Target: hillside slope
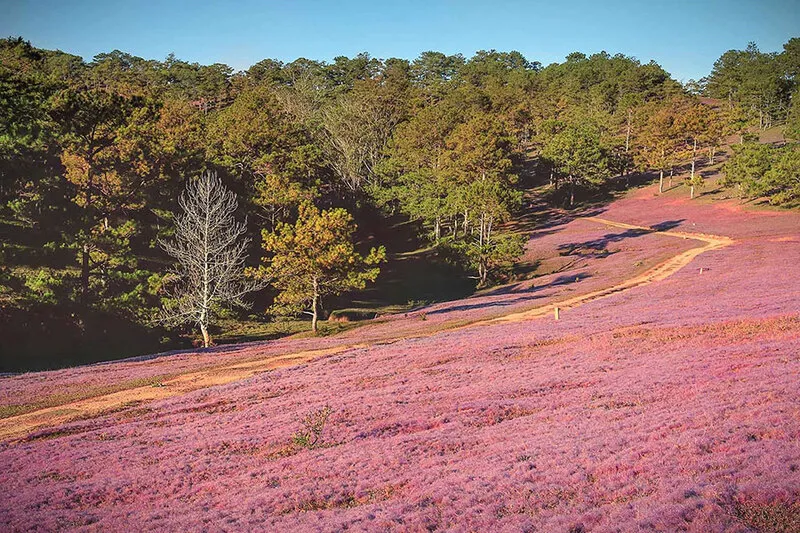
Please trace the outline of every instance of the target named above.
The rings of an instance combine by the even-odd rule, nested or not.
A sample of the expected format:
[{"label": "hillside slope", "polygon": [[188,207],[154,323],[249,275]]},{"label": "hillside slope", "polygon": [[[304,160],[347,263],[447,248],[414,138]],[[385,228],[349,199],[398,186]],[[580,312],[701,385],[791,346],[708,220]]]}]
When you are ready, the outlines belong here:
[{"label": "hillside slope", "polygon": [[[748,211],[731,202],[709,204],[656,196],[648,186],[586,218],[565,219],[536,231],[527,247],[527,259],[543,258],[544,276],[478,296],[391,317],[335,337],[291,339],[0,379],[2,457],[0,523],[7,530],[103,529],[208,530],[484,530],[615,531],[620,530],[791,531],[800,529],[800,291],[796,280],[800,258],[800,214]],[[308,450],[292,442],[302,417],[327,405],[333,409],[320,445]],[[566,306],[558,322],[551,318],[553,305]]]}]

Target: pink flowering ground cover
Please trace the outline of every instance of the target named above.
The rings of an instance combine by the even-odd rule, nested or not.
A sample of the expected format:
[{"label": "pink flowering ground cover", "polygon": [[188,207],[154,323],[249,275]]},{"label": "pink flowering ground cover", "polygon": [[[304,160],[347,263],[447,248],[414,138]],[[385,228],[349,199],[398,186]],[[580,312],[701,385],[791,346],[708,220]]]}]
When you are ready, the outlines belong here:
[{"label": "pink flowering ground cover", "polygon": [[[561,317],[472,327],[355,348],[301,365],[40,432],[24,440],[0,445],[0,530],[315,531],[799,531],[800,525],[800,286],[796,283],[800,254],[800,215],[743,211],[735,205],[660,201],[646,189],[609,206],[602,218],[649,226],[671,220],[678,230],[730,235],[737,243],[702,255],[670,278],[568,309]],[[209,354],[185,354],[101,366],[108,374],[98,377],[94,367],[1,379],[4,398],[59,390],[59,381],[73,386],[168,373],[212,360],[350,343],[366,338],[389,339],[392,331],[424,332],[435,320],[444,324],[538,305],[617,282],[651,264],[697,244],[654,234],[609,237],[625,231],[580,219],[531,240],[528,253],[575,263],[567,269],[536,280],[532,292],[525,285],[427,309],[424,322],[418,312],[348,332],[340,338],[287,340]],[[318,446],[309,449],[292,442],[303,416],[326,405],[333,409]],[[565,273],[588,275],[576,282],[552,283]]]}]

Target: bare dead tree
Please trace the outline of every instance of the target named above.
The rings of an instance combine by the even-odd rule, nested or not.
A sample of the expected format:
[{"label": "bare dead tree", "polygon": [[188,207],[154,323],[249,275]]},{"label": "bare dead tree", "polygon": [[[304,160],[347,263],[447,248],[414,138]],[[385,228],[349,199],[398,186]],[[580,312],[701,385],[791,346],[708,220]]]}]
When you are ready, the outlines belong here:
[{"label": "bare dead tree", "polygon": [[351,191],[358,192],[365,184],[375,180],[375,168],[381,160],[395,126],[400,122],[401,114],[397,102],[369,93],[352,93],[341,97],[320,112],[322,149],[335,173]]},{"label": "bare dead tree", "polygon": [[175,235],[171,241],[159,241],[162,248],[177,261],[171,272],[170,292],[157,320],[162,323],[175,325],[195,323],[201,330],[205,347],[209,346],[211,340],[207,329],[220,306],[250,307],[243,297],[247,294],[263,287],[264,282],[247,279],[244,273],[249,239],[243,236],[246,230],[246,224],[235,220],[235,212],[238,206],[236,195],[227,189],[214,172],[207,172],[197,179],[189,181],[178,202],[183,212],[175,217]]}]

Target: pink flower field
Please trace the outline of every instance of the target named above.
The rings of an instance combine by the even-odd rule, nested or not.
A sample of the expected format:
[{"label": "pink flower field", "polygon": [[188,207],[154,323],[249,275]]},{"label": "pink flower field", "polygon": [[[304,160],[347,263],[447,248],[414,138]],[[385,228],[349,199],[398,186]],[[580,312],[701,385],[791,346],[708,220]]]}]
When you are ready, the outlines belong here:
[{"label": "pink flower field", "polygon": [[[106,414],[51,427],[0,444],[0,529],[4,531],[292,531],[537,531],[554,532],[671,531],[800,531],[800,214],[747,210],[732,202],[704,202],[658,198],[648,186],[608,206],[598,217],[640,226],[731,237],[732,245],[703,253],[669,277],[564,309],[558,322],[552,316],[495,323],[486,320],[556,303],[619,284],[703,242],[653,232],[621,229],[586,218],[567,219],[563,224],[534,231],[525,258],[541,261],[541,276],[466,299],[380,319],[332,338],[297,338],[0,378],[0,406],[10,409],[39,403],[69,408],[69,400],[152,383],[197,370],[284,354],[341,346],[344,350],[294,366],[160,400],[124,406]],[[326,406],[332,409],[317,444],[302,446],[303,417]]]}]

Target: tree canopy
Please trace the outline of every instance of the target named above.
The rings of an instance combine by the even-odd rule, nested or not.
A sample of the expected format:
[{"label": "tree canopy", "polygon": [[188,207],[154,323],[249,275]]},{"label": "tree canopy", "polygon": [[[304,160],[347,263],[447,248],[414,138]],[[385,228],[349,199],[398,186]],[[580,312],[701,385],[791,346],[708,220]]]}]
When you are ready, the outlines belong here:
[{"label": "tree canopy", "polygon": [[[431,245],[431,259],[457,265],[463,278],[474,278],[476,287],[510,279],[525,238],[507,224],[522,209],[524,194],[570,209],[615,186],[634,170],[657,173],[662,178],[684,162],[691,164],[689,186],[692,197],[705,178],[695,167],[707,151],[709,163],[734,134],[740,143],[774,124],[782,127],[789,142],[800,138],[797,73],[800,67],[798,38],[788,41],[781,52],[765,53],[753,45],[721,55],[708,77],[683,87],[659,65],[624,55],[571,53],[561,62],[545,65],[516,51],[480,50],[471,57],[427,51],[412,59],[338,56],[329,62],[300,58],[288,63],[268,58],[239,73],[224,64],[200,65],[170,55],[160,61],[113,50],[86,61],[65,52],[38,49],[21,38],[0,39],[0,227],[7,236],[0,251],[6,265],[0,278],[7,307],[23,317],[35,312],[57,314],[80,331],[82,319],[95,312],[128,324],[145,325],[159,306],[172,260],[156,244],[172,234],[171,215],[187,178],[214,170],[239,199],[236,216],[246,220],[247,268],[261,264],[260,275],[275,282],[255,297],[258,314],[281,307],[310,310],[307,287],[292,286],[278,257],[306,238],[309,250],[327,254],[323,234],[350,244],[336,253],[358,273],[322,288],[317,296],[357,290],[376,276],[380,242],[366,243],[375,236],[375,222],[402,219],[413,226],[422,245]],[[744,142],[726,165],[727,182],[749,197],[763,195],[782,206],[796,203],[796,145],[761,147]],[[380,222],[382,238],[392,238],[387,224]]]}]

